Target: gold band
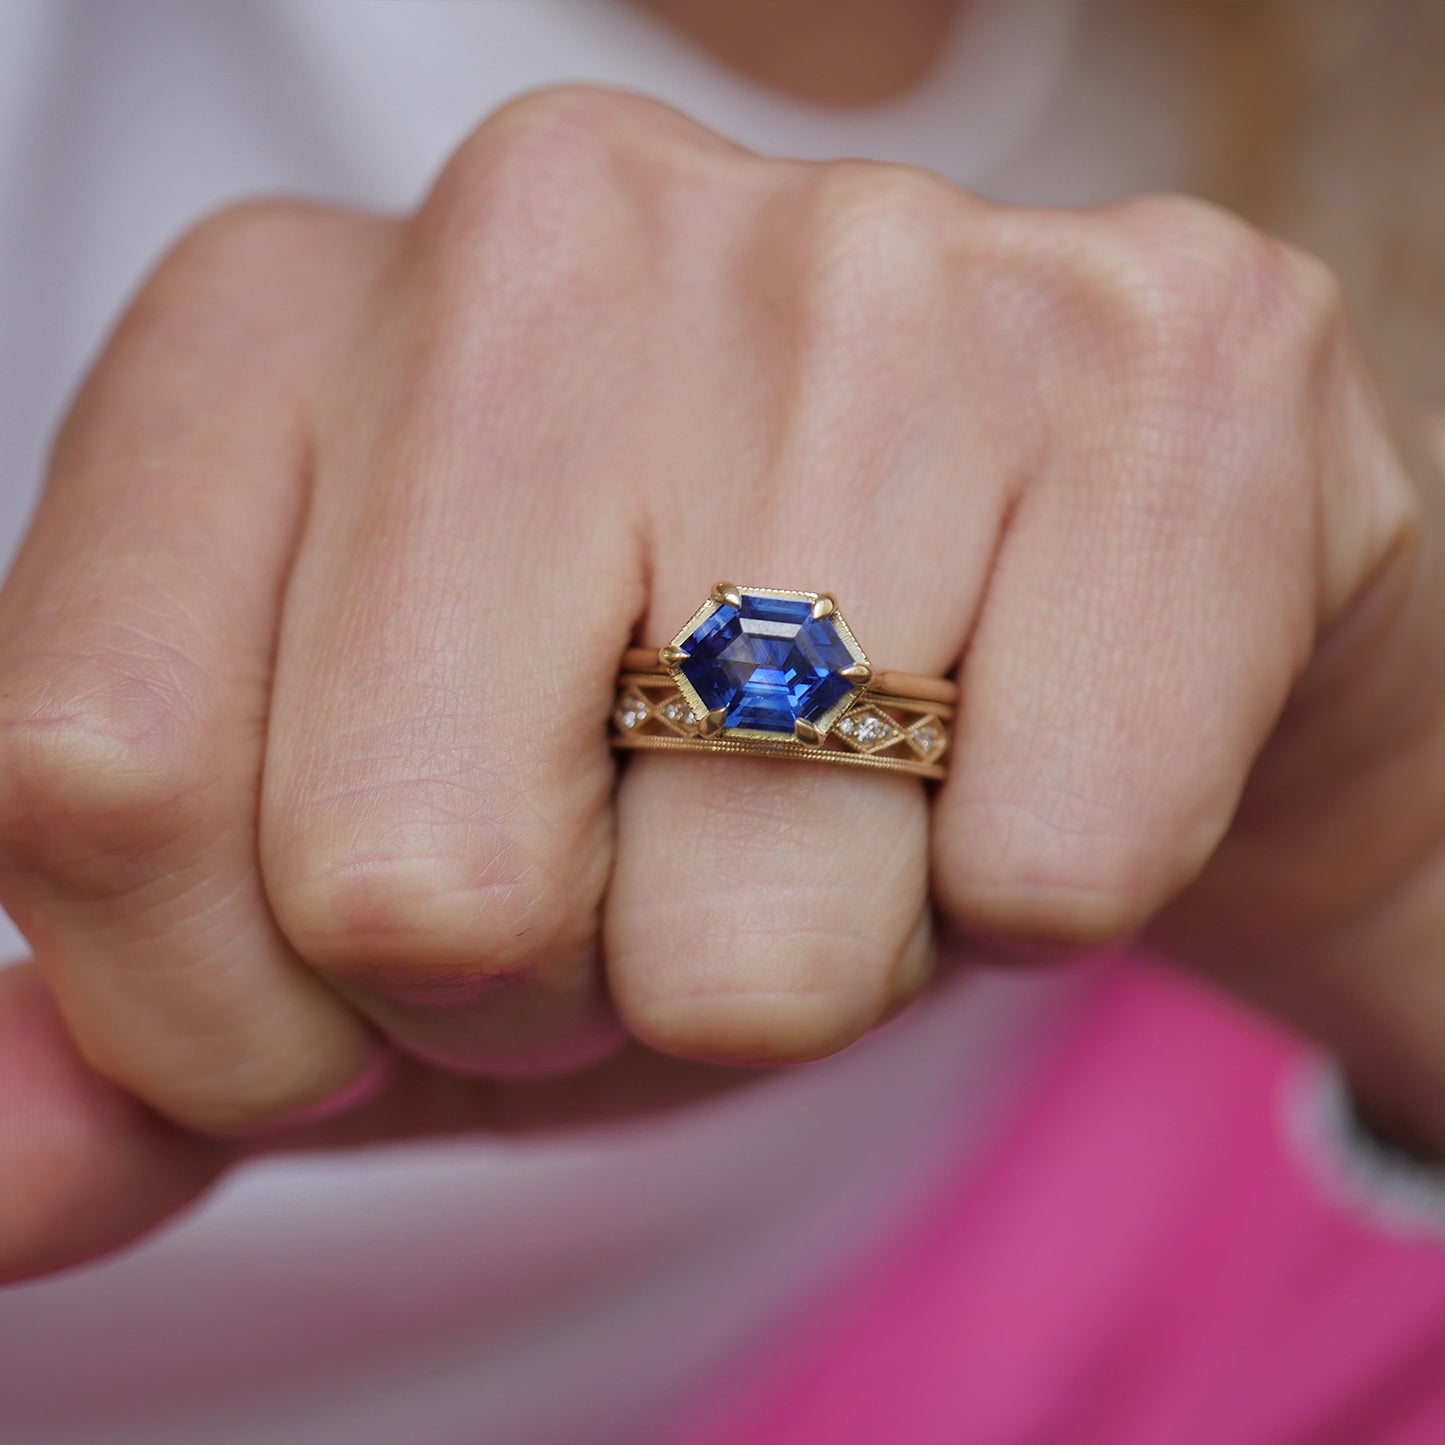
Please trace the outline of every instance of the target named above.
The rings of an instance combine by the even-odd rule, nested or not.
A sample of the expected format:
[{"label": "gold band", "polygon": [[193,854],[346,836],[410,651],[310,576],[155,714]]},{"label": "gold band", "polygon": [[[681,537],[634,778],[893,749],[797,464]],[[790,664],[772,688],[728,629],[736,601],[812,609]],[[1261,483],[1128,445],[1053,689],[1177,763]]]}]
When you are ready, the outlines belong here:
[{"label": "gold band", "polygon": [[681,692],[671,672],[659,666],[657,649],[633,648],[624,653],[612,718],[613,747],[625,750],[674,750],[734,753],[787,758],[898,772],[940,781],[946,776],[945,758],[950,742],[957,686],[947,679],[880,670],[818,743],[808,744],[793,740],[700,736],[692,706]]},{"label": "gold band", "polygon": [[[874,674],[870,690],[892,696],[939,704],[951,711],[957,696],[957,685],[949,679],[895,671],[882,670]],[[636,647],[625,650],[621,662],[621,673],[658,673],[659,677],[668,678],[669,674],[659,667],[659,653],[657,648]]]}]

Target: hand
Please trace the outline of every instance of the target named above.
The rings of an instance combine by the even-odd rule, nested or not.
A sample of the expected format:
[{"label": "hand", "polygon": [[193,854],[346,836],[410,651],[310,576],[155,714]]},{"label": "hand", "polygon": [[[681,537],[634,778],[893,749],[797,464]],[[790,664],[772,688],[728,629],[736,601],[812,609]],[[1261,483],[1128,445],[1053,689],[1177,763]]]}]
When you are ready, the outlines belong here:
[{"label": "hand", "polygon": [[[923,987],[933,962],[931,894],[949,924],[1088,943],[1158,925],[1332,1042],[1374,1017],[1386,1051],[1406,980],[1445,978],[1439,957],[1348,972],[1329,960],[1340,912],[1383,917],[1440,832],[1441,664],[1436,482],[1409,470],[1379,410],[1333,283],[1319,264],[1199,203],[1159,197],[1086,213],[996,208],[908,167],[763,160],[638,97],[566,88],[509,104],[469,138],[416,215],[401,221],[288,204],[247,206],[204,223],[163,262],[113,339],[62,431],[41,511],[0,601],[0,886],[85,1061],[166,1122],[81,1082],[52,1029],[24,1068],[75,1096],[69,1153],[36,1125],[68,1201],[104,1167],[130,1190],[99,1233],[48,1203],[0,1245],[12,1272],[113,1243],[170,1207],[231,1154],[213,1139],[279,1128],[366,1074],[384,1037],[417,1064],[344,1137],[477,1120],[561,1118],[717,1086],[712,1064],[783,1064],[837,1051]],[[732,757],[634,755],[618,783],[605,729],[619,653],[670,637],[716,578],[833,590],[873,656],[892,669],[959,673],[963,689],[952,775],[932,805],[916,780]],[[31,1020],[47,1008],[24,978],[6,991]],[[1384,832],[1365,860],[1344,854],[1367,829]],[[1421,1032],[1436,1055],[1445,1008]]]}]

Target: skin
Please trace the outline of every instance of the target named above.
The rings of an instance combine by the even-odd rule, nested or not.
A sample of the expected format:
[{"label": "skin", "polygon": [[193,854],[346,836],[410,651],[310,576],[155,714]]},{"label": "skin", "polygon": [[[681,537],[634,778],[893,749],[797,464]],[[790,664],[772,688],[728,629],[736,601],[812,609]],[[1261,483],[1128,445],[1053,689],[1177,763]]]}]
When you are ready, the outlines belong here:
[{"label": "skin", "polygon": [[[643,98],[573,86],[521,98],[482,123],[414,215],[392,219],[287,203],[231,209],[198,227],[157,268],[96,367],[59,438],[43,503],[0,601],[0,892],[36,955],[1,987],[0,1275],[29,1276],[115,1248],[180,1207],[246,1154],[451,1130],[567,1127],[688,1102],[776,1067],[840,1051],[926,987],[940,931],[1084,944],[1141,934],[1317,1034],[1413,1134],[1445,1141],[1439,884],[1445,812],[1445,644],[1439,540],[1445,495],[1434,450],[1385,409],[1330,275],[1314,260],[1199,202],[1163,196],[1071,212],[996,207],[907,166],[766,160]],[[722,576],[744,584],[828,588],[882,666],[959,676],[958,740],[946,785],[750,759],[637,755],[619,772],[605,737],[617,658],[628,642],[666,640]],[[371,1099],[336,1098],[366,1073]]]}]

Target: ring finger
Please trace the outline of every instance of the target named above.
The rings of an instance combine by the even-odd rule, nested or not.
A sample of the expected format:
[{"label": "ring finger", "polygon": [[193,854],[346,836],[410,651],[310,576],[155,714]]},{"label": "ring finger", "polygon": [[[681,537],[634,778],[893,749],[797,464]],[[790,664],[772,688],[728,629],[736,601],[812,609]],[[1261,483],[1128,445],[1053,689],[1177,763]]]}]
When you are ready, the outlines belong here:
[{"label": "ring finger", "polygon": [[[866,1031],[927,978],[932,951],[928,896],[928,800],[920,779],[859,769],[743,756],[638,751],[630,754],[619,791],[617,859],[604,923],[609,979],[619,1013],[635,1035],[661,1051],[732,1064],[797,1061],[833,1053]],[[741,585],[831,592],[874,666],[934,675],[948,668],[958,653],[986,566],[1000,500],[979,488],[974,525],[942,555],[943,527],[922,528],[908,498],[940,494],[925,479],[944,458],[918,456],[919,472],[884,486],[897,461],[847,389],[822,389],[837,399],[796,428],[797,444],[777,455],[778,475],[759,478],[756,496],[739,484],[713,490],[729,504],[711,508],[694,493],[656,526],[669,543],[654,564],[654,587],[644,640],[654,645],[671,639],[721,576]],[[798,484],[822,464],[831,468],[830,511],[820,517],[813,488]]]}]

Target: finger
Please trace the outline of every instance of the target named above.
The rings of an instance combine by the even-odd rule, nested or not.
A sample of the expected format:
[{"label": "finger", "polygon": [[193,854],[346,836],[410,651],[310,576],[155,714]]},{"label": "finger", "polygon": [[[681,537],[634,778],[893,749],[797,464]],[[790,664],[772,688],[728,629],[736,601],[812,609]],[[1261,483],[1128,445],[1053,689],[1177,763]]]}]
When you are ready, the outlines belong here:
[{"label": "finger", "polygon": [[[962,674],[954,763],[935,816],[935,887],[943,907],[962,924],[1077,944],[1132,934],[1200,874],[1231,826],[1247,779],[1310,655],[1317,632],[1393,548],[1409,515],[1397,468],[1376,446],[1361,452],[1355,422],[1369,406],[1350,376],[1339,296],[1316,265],[1302,266],[1231,218],[1168,200],[1137,202],[1100,215],[1102,231],[1070,233],[1105,245],[1104,295],[1081,295],[1075,313],[1107,317],[1108,350],[1061,330],[1057,349],[1038,363],[1052,396],[1040,461],[1009,521]],[[1120,286],[1119,232],[1139,247]]]},{"label": "finger", "polygon": [[[611,861],[611,796],[615,774],[605,732],[615,666],[641,602],[636,521],[603,480],[623,473],[635,439],[618,435],[611,378],[628,331],[627,299],[634,238],[597,190],[608,183],[579,171],[562,234],[588,228],[599,272],[542,274],[548,257],[519,232],[536,212],[511,190],[530,181],[511,166],[495,177],[486,148],[460,160],[411,231],[406,279],[388,289],[388,306],[401,320],[364,414],[339,410],[323,436],[313,510],[291,586],[279,659],[263,807],[263,863],[269,896],[291,943],[412,1054],[444,1067],[497,1078],[579,1068],[622,1042],[602,988],[597,939],[599,905]],[[480,190],[490,201],[481,220],[457,207]],[[479,344],[505,356],[505,366],[478,367]]]},{"label": "finger", "polygon": [[1276,717],[1307,642],[1309,623],[1292,591],[1297,572],[1274,551],[1282,520],[1201,501],[1199,490],[1217,483],[1205,456],[1110,457],[1121,484],[1077,463],[1069,480],[1037,482],[1018,505],[991,581],[987,603],[962,672],[952,771],[938,798],[935,850],[937,891],[944,907],[962,923],[1070,942],[1094,942],[1125,935],[1193,877],[1226,831],[1251,761]]},{"label": "finger", "polygon": [[91,1069],[79,1055],[33,966],[0,969],[0,1285],[31,1279],[109,1255],[157,1229],[199,1200],[234,1161],[277,1152],[362,1147],[379,1142],[448,1136],[480,1128],[509,1136],[677,1107],[748,1082],[748,1074],[684,1065],[632,1047],[597,1068],[548,1083],[500,1086],[444,1076],[417,1065],[398,1067],[382,1094],[345,1116],[291,1124],[239,1144],[207,1139],[174,1126]]},{"label": "finger", "polygon": [[928,988],[937,974],[942,942],[938,935],[933,907],[930,903],[920,910],[899,954],[896,966],[889,973],[889,993],[882,1019],[888,1019],[902,1012]]},{"label": "finger", "polygon": [[[1249,771],[1311,649],[1318,614],[1370,528],[1321,532],[1307,437],[1316,419],[1315,366],[1306,366],[1299,317],[1314,325],[1296,289],[1259,284],[1271,271],[1222,220],[1204,232],[1162,233],[1134,264],[1136,291],[1166,298],[1140,315],[1114,297],[1108,353],[1063,344],[1039,363],[1053,397],[1039,474],[1030,477],[1000,543],[984,607],[962,671],[954,760],[935,818],[935,887],[943,906],[964,924],[1083,945],[1132,933],[1197,875],[1228,829]],[[1141,203],[1107,224],[1146,228],[1172,224],[1173,206]],[[1356,487],[1341,503],[1363,515],[1371,500]],[[1203,250],[1209,266],[1194,261],[1185,244]]]},{"label": "finger", "polygon": [[225,1145],[186,1134],[92,1071],[78,1055],[64,1025],[32,966],[0,969],[0,1285],[40,1275],[107,1253],[137,1238],[198,1198],[219,1173],[229,1155]]},{"label": "finger", "polygon": [[[64,430],[38,516],[0,601],[0,888],[50,984],[83,1055],[94,1067],[174,1119],[200,1129],[229,1130],[259,1124],[332,1095],[364,1067],[374,1045],[362,1023],[302,965],[270,919],[256,876],[255,813],[278,596],[302,505],[304,450],[297,401],[310,387],[318,349],[331,345],[330,312],[350,273],[347,226],[320,212],[261,209],[221,218],[194,235],[159,273],[121,328]],[[310,265],[316,226],[328,230],[325,265]]]},{"label": "finger", "polygon": [[[728,419],[733,450],[709,454],[715,468],[684,495],[663,493],[654,530],[661,539],[644,641],[666,642],[703,601],[713,580],[830,592],[874,665],[935,675],[953,665],[975,605],[1004,498],[988,467],[970,463],[980,448],[961,445],[965,407],[942,404],[935,377],[957,368],[956,330],[942,312],[950,292],[932,243],[935,195],[910,178],[901,192],[879,196],[872,177],[846,171],[827,175],[802,214],[779,215],[780,230],[818,238],[796,252],[797,274],[779,274],[778,287],[801,298],[798,314],[753,314],[753,355],[779,358],[780,372],[757,375],[728,355],[728,370],[708,371],[708,357],[694,358],[696,394]],[[801,1060],[833,1052],[868,1029],[927,967],[927,799],[919,780],[812,764],[727,756],[636,753],[630,756],[618,796],[618,856],[605,919],[609,977],[619,1010],[635,1036],[670,1054],[714,1060]]]},{"label": "finger", "polygon": [[[619,864],[608,921],[610,976],[617,1005],[633,1033],[652,1047],[684,1057],[739,1063],[789,1062],[825,1056],[853,1041],[880,1019],[891,1004],[925,877],[925,805],[917,779],[853,776],[798,764],[788,777],[779,763],[743,758],[642,756],[632,759],[621,791]],[[885,856],[865,860],[866,848],[848,841],[849,833],[888,839]]]}]

